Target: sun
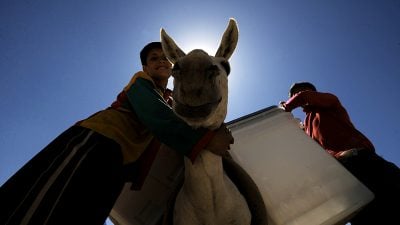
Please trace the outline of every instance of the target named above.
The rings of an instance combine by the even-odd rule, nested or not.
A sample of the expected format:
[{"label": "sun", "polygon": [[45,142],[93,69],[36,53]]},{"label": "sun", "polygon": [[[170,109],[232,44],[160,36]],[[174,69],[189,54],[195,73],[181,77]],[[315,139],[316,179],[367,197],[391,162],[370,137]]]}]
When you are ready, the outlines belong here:
[{"label": "sun", "polygon": [[221,37],[219,32],[214,32],[215,28],[211,28],[207,29],[203,28],[195,31],[187,32],[181,31],[177,34],[172,36],[180,37],[175,39],[176,43],[186,54],[195,49],[201,49],[208,53],[209,55],[214,56],[220,43]]},{"label": "sun", "polygon": [[201,49],[208,53],[209,55],[214,56],[217,50],[217,44],[214,44],[210,41],[203,39],[197,39],[195,40],[190,40],[190,42],[184,43],[182,43],[181,49],[186,53],[188,53],[193,50],[196,49]]}]

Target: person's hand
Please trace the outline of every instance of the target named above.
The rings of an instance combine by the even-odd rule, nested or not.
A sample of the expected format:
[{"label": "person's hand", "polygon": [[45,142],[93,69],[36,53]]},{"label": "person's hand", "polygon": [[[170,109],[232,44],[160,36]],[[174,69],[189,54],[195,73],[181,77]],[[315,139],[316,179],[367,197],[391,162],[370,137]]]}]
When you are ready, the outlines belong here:
[{"label": "person's hand", "polygon": [[292,109],[289,109],[289,106],[288,108],[285,101],[280,101],[279,103],[279,107],[287,112],[291,112]]},{"label": "person's hand", "polygon": [[215,154],[220,155],[224,155],[226,151],[230,149],[230,144],[234,144],[234,139],[232,135],[230,130],[227,128],[225,124],[222,124],[221,127],[216,130],[215,129],[215,134],[213,138],[211,140],[206,147],[206,149]]},{"label": "person's hand", "polygon": [[285,109],[285,103],[287,102],[283,101],[280,101],[279,103],[279,107],[283,109]]}]

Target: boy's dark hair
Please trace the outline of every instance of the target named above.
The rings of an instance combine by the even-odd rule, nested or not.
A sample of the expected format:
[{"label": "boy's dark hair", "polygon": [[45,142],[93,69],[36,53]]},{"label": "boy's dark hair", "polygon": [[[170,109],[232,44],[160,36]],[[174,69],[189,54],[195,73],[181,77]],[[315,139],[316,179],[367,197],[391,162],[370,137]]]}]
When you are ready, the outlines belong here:
[{"label": "boy's dark hair", "polygon": [[147,61],[146,63],[147,57],[148,55],[151,50],[156,49],[162,49],[162,47],[161,42],[150,42],[142,49],[140,53],[140,57],[142,65],[147,65]]},{"label": "boy's dark hair", "polygon": [[307,88],[313,91],[316,91],[316,88],[312,83],[308,82],[297,82],[299,83],[294,83],[290,88],[289,93],[289,97],[292,97],[295,93],[295,91],[301,88]]}]

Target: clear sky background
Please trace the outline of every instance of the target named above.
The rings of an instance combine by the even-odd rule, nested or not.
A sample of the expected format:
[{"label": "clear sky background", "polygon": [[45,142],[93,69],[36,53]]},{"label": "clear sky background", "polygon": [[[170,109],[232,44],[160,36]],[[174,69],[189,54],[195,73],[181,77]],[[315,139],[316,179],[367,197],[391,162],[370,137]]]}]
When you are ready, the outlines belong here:
[{"label": "clear sky background", "polygon": [[[356,127],[372,140],[379,155],[400,166],[399,88],[400,78],[400,0],[276,1],[265,0],[253,1],[221,0],[179,1],[95,0],[0,0],[0,184],[2,184],[25,163],[62,132],[77,121],[109,106],[134,73],[140,69],[139,52],[144,45],[151,41],[159,41],[159,31],[162,26],[186,52],[195,48],[203,48],[213,56],[230,17],[237,19],[240,34],[237,48],[231,59],[232,72],[229,77],[229,104],[227,122],[285,100],[291,83],[298,81],[309,81],[314,83],[319,90],[335,93],[347,109]],[[303,118],[303,113],[297,109],[294,116]]]}]

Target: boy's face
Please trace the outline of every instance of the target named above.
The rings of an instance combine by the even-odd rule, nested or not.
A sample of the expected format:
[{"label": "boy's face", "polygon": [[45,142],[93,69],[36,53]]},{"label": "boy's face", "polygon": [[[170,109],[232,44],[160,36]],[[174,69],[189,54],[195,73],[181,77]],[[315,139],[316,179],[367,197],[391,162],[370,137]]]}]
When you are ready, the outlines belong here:
[{"label": "boy's face", "polygon": [[151,76],[156,83],[160,82],[164,82],[168,80],[168,79],[171,75],[172,69],[172,65],[166,58],[162,50],[163,49],[151,49],[149,53],[146,60],[147,65],[143,65],[143,71],[147,73],[150,77]]}]

